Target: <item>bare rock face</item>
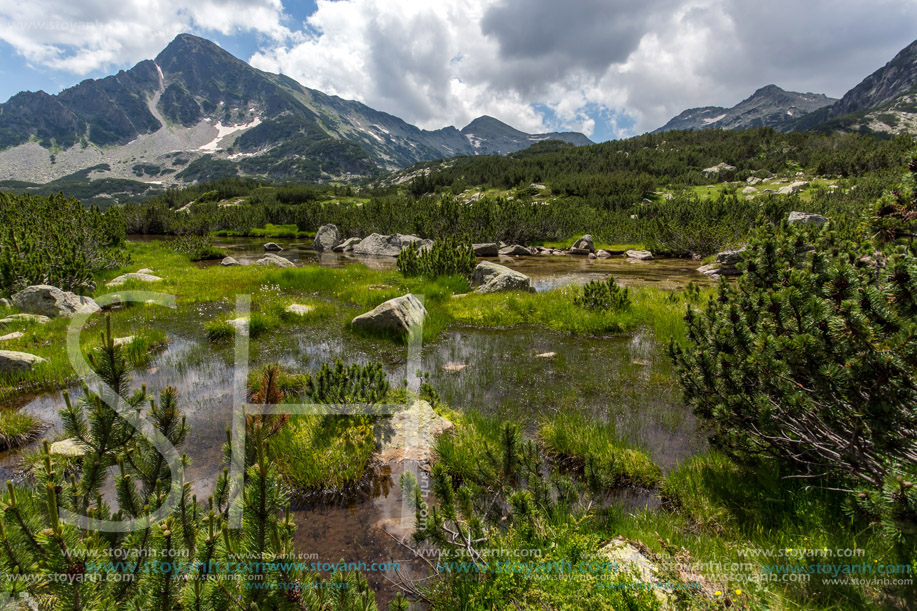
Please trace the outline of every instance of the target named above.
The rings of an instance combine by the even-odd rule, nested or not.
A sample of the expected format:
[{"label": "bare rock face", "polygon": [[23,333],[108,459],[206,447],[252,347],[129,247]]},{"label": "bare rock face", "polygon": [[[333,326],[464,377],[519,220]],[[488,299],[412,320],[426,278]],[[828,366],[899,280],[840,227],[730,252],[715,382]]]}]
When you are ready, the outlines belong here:
[{"label": "bare rock face", "polygon": [[295,267],[295,264],[287,259],[271,253],[265,255],[253,263],[253,265],[264,266],[271,266],[284,268]]},{"label": "bare rock face", "polygon": [[137,272],[139,273],[130,273],[119,276],[105,285],[109,287],[118,286],[122,285],[131,280],[149,283],[162,281],[162,278],[149,274]]},{"label": "bare rock face", "polygon": [[37,285],[26,288],[12,296],[12,304],[24,313],[50,317],[71,317],[77,314],[87,314],[99,311],[100,307],[93,299],[71,293],[49,285]]},{"label": "bare rock face", "polygon": [[570,250],[570,254],[581,255],[587,255],[594,252],[595,250],[593,238],[590,234],[586,234],[576,241]]},{"label": "bare rock face", "polygon": [[341,241],[341,237],[338,228],[333,224],[328,224],[320,227],[317,232],[313,244],[314,250],[318,252],[331,252]]},{"label": "bare rock face", "polygon": [[828,222],[827,218],[818,214],[795,211],[792,211],[788,218],[788,224],[811,224],[819,226],[823,225]]},{"label": "bare rock face", "polygon": [[483,261],[477,265],[472,275],[472,284],[479,293],[491,293],[516,290],[527,292],[535,292],[531,279],[526,275],[499,264]]},{"label": "bare rock face", "polygon": [[375,332],[382,332],[403,333],[419,327],[426,316],[427,312],[422,303],[412,293],[384,302],[369,312],[355,317],[351,323],[353,328]]},{"label": "bare rock face", "polygon": [[10,372],[29,371],[33,369],[35,365],[48,362],[48,360],[38,356],[23,352],[0,350],[0,372]]},{"label": "bare rock face", "polygon": [[500,248],[498,243],[479,243],[471,245],[477,257],[491,257],[498,256]]},{"label": "bare rock face", "polygon": [[645,250],[627,250],[625,253],[625,257],[629,259],[633,259],[643,261],[653,260],[654,258],[653,254],[649,251]]}]

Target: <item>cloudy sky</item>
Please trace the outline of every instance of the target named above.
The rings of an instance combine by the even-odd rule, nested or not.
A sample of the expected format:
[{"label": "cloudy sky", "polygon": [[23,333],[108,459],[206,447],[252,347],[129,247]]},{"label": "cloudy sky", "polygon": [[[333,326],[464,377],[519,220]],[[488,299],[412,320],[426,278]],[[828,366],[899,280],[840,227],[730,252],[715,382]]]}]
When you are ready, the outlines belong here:
[{"label": "cloudy sky", "polygon": [[819,92],[838,97],[917,38],[917,0],[445,0],[200,0],[192,5],[171,0],[4,0],[0,5],[0,102],[24,89],[57,92],[86,78],[97,78],[155,56],[177,33],[188,32],[207,37],[258,68],[291,76],[306,86],[364,102],[424,128],[461,127],[479,115],[489,114],[525,131],[578,130],[599,141],[653,130],[685,108],[706,105],[731,106],[770,82],[789,90]]}]

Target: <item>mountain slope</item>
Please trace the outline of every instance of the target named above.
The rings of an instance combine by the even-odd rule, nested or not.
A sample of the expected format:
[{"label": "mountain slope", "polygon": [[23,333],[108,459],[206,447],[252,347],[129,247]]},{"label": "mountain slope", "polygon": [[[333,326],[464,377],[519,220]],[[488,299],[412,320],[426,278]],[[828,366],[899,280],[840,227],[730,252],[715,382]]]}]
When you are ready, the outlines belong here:
[{"label": "mountain slope", "polygon": [[832,106],[828,115],[828,120],[855,112],[870,110],[883,106],[912,91],[917,85],[917,39],[900,52],[887,64],[870,75],[848,92],[836,103]]},{"label": "mountain slope", "polygon": [[241,174],[275,180],[313,181],[374,174],[428,160],[459,155],[504,154],[524,148],[537,141],[554,138],[586,145],[591,142],[580,134],[526,134],[486,116],[469,125],[481,127],[472,135],[451,127],[427,132],[392,115],[303,86],[288,77],[257,70],[210,41],[187,34],[177,36],[154,60],[144,60],[129,70],[98,80],[88,80],[55,96],[24,91],[0,106],[0,180],[19,180],[41,183],[84,172],[88,178],[137,178],[154,185],[206,180]]},{"label": "mountain slope", "polygon": [[713,107],[702,107],[684,111],[653,133],[659,133],[675,129],[744,129],[760,127],[771,127],[784,130],[788,124],[799,117],[830,105],[837,101],[822,94],[788,92],[775,85],[768,85],[757,90],[748,98],[731,108]]}]

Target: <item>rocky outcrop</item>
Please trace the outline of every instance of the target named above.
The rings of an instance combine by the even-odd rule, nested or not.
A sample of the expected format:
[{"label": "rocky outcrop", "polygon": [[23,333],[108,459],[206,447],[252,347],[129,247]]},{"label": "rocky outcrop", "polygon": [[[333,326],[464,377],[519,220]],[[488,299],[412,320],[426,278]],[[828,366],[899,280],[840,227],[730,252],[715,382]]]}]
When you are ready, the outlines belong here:
[{"label": "rocky outcrop", "polygon": [[499,255],[500,248],[498,243],[481,243],[473,244],[472,247],[477,257],[494,257]]},{"label": "rocky outcrop", "polygon": [[325,252],[332,251],[341,241],[340,233],[335,224],[328,224],[320,227],[317,232],[313,244],[314,250],[318,252]]},{"label": "rocky outcrop", "polygon": [[6,373],[11,372],[31,371],[35,365],[48,362],[48,360],[32,354],[21,352],[0,350],[0,372]]},{"label": "rocky outcrop", "polygon": [[413,328],[419,328],[428,312],[418,298],[411,293],[403,296],[386,301],[370,311],[354,318],[351,324],[353,328],[372,332],[399,333],[409,332]]},{"label": "rocky outcrop", "polygon": [[100,310],[98,304],[91,298],[74,294],[49,285],[37,285],[26,288],[12,296],[12,303],[23,313],[44,316],[51,318],[58,317],[71,317],[77,314],[90,314]]},{"label": "rocky outcrop", "polygon": [[241,264],[235,258],[231,257],[225,257],[221,262],[221,266],[227,267],[230,266],[240,266]]},{"label": "rocky outcrop", "polygon": [[625,253],[625,258],[643,261],[653,260],[654,258],[653,254],[649,251],[645,250],[627,250]]},{"label": "rocky outcrop", "polygon": [[272,242],[268,242],[263,245],[265,251],[270,252],[279,252],[284,250],[279,244]]},{"label": "rocky outcrop", "polygon": [[347,239],[333,247],[333,252],[352,252],[356,246],[361,242],[360,238],[351,237]]},{"label": "rocky outcrop", "polygon": [[530,256],[533,254],[532,251],[524,246],[518,244],[514,244],[500,249],[498,254],[502,256]]},{"label": "rocky outcrop", "polygon": [[724,162],[722,162],[714,166],[703,169],[702,174],[707,178],[727,178],[732,176],[736,172],[737,168]]},{"label": "rocky outcrop", "polygon": [[491,293],[515,290],[530,292],[534,292],[534,288],[531,280],[528,276],[504,266],[491,262],[485,261],[478,264],[472,274],[472,285],[480,293]]},{"label": "rocky outcrop", "polygon": [[570,254],[579,255],[587,255],[594,252],[595,249],[592,235],[586,234],[576,241],[569,251]]},{"label": "rocky outcrop", "polygon": [[120,286],[132,280],[140,282],[145,282],[150,283],[163,281],[161,278],[151,274],[143,273],[137,273],[130,273],[119,276],[105,285],[109,287]]},{"label": "rocky outcrop", "polygon": [[788,224],[811,224],[819,226],[823,225],[828,222],[828,219],[822,215],[797,211],[792,211],[789,215],[788,220]]}]

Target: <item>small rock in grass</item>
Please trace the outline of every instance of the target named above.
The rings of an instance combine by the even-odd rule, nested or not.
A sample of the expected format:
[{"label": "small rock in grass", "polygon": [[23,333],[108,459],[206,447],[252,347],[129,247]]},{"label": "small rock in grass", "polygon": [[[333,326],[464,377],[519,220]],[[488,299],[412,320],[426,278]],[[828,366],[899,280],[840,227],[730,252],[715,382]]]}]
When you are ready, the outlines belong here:
[{"label": "small rock in grass", "polygon": [[121,275],[109,282],[106,286],[110,287],[122,285],[129,281],[133,280],[141,282],[147,282],[149,283],[162,281],[162,278],[156,276],[151,274],[141,273],[129,273]]},{"label": "small rock in grass", "polygon": [[6,335],[0,336],[0,341],[11,341],[20,338],[24,336],[24,332],[14,332]]},{"label": "small rock in grass", "polygon": [[301,316],[304,316],[314,311],[314,307],[313,306],[297,304],[291,304],[285,308],[285,312]]},{"label": "small rock in grass", "polygon": [[35,365],[48,362],[48,360],[32,354],[21,352],[0,350],[0,372],[8,372],[31,371]]},{"label": "small rock in grass", "polygon": [[240,266],[239,261],[232,257],[225,257],[221,262],[221,266]]}]

